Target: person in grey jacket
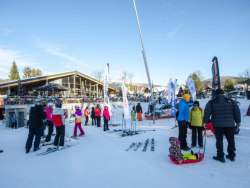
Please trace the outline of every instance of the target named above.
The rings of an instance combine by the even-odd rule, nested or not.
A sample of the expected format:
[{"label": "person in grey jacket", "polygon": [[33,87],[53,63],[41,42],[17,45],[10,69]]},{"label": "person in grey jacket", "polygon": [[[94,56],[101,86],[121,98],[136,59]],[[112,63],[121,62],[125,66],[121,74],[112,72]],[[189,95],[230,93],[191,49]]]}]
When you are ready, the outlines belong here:
[{"label": "person in grey jacket", "polygon": [[225,156],[232,161],[235,161],[235,156],[236,156],[235,152],[236,150],[235,146],[234,133],[234,125],[240,126],[241,124],[241,117],[240,110],[237,104],[234,100],[227,98],[224,95],[224,91],[221,89],[217,89],[216,92],[216,97],[208,102],[206,105],[204,112],[204,116],[203,121],[205,128],[211,116],[211,118],[212,124],[214,128],[216,140],[217,154],[217,156],[214,156],[213,159],[217,160],[223,163],[225,162],[224,154],[223,149],[223,135],[225,135],[228,142],[228,149],[227,147],[228,155]]}]

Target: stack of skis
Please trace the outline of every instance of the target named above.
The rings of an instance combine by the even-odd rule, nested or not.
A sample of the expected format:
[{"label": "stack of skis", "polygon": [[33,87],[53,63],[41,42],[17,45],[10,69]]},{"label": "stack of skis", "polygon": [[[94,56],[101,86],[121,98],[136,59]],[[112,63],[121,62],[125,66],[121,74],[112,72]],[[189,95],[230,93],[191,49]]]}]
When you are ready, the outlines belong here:
[{"label": "stack of skis", "polygon": [[[136,143],[138,142],[134,142],[125,150],[127,151],[131,150],[134,146],[135,147],[134,150],[135,151],[136,151],[140,148],[139,147],[143,145],[143,142],[140,142]],[[148,146],[150,139],[149,141],[149,137],[145,142],[144,146],[142,150],[144,153],[147,149],[147,145]],[[155,149],[155,142],[153,137],[151,140],[151,151],[154,151]]]}]

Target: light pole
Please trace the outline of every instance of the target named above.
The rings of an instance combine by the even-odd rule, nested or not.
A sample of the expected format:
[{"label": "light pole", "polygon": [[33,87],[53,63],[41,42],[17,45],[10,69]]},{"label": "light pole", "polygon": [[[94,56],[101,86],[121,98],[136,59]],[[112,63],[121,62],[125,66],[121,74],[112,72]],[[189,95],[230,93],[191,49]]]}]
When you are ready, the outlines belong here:
[{"label": "light pole", "polygon": [[137,20],[138,27],[141,40],[141,42],[143,50],[142,52],[145,66],[148,80],[148,83],[150,87],[151,97],[153,108],[153,124],[155,124],[155,111],[154,113],[155,102],[154,98],[153,93],[151,82],[150,76],[148,68],[147,60],[145,51],[143,41],[140,27],[139,20],[136,7],[135,0],[133,0],[134,7]]}]

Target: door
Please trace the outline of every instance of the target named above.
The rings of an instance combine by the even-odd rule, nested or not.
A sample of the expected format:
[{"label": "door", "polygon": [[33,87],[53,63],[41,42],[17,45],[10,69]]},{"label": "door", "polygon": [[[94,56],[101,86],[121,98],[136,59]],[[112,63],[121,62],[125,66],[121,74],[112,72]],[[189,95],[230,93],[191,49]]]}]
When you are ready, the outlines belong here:
[{"label": "door", "polygon": [[18,120],[17,127],[24,127],[24,112],[18,112]]},{"label": "door", "polygon": [[11,118],[15,112],[9,112],[9,127],[12,127],[12,122]]}]

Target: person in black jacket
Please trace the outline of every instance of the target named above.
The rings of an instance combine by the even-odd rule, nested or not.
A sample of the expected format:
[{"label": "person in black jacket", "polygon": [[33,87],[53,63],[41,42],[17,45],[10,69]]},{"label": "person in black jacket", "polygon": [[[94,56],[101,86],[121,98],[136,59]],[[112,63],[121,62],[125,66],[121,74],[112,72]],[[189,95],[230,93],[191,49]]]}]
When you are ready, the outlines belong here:
[{"label": "person in black jacket", "polygon": [[136,107],[136,112],[139,113],[141,112],[142,114],[143,112],[142,113],[142,108],[139,102]]},{"label": "person in black jacket", "polygon": [[95,113],[94,109],[95,110],[93,106],[91,109],[91,113],[92,125],[96,125],[96,120]]},{"label": "person in black jacket", "polygon": [[43,129],[43,120],[46,119],[46,114],[43,108],[42,103],[38,101],[39,102],[36,102],[34,107],[31,107],[30,112],[29,123],[29,134],[27,140],[25,150],[26,148],[26,153],[29,153],[30,149],[32,146],[32,144],[34,136],[35,136],[34,148],[33,151],[36,151],[40,149],[39,146]]},{"label": "person in black jacket", "polygon": [[234,100],[227,98],[223,95],[224,93],[225,92],[221,89],[217,89],[216,92],[216,97],[208,102],[206,105],[204,112],[204,116],[203,121],[205,128],[208,121],[209,123],[210,116],[212,116],[211,118],[212,124],[214,128],[216,140],[217,154],[217,156],[214,156],[213,159],[224,163],[225,162],[223,149],[223,135],[225,135],[228,142],[228,149],[227,147],[228,155],[225,156],[232,161],[235,161],[235,156],[236,156],[235,152],[236,150],[235,146],[234,133],[234,129],[235,121],[237,126],[241,126],[241,117],[240,110],[237,104]]}]

